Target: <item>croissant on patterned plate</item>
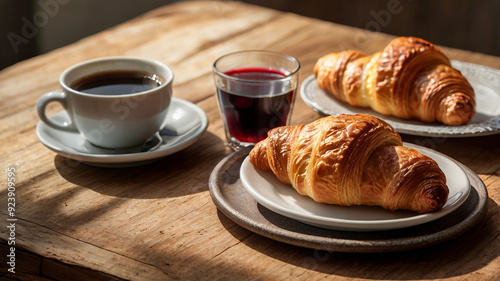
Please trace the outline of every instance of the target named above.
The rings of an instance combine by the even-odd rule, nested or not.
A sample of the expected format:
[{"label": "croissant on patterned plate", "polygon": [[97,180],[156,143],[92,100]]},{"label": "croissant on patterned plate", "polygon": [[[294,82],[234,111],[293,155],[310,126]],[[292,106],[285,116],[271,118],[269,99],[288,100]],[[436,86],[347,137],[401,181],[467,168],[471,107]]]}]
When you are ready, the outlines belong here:
[{"label": "croissant on patterned plate", "polygon": [[354,106],[365,107],[370,107],[377,112],[406,119],[416,119],[426,122],[440,122],[446,125],[460,125],[467,124],[475,114],[475,99],[474,90],[463,75],[451,66],[450,60],[435,45],[422,39],[413,37],[400,37],[391,41],[384,50],[368,56],[357,51],[352,50],[336,53],[327,54],[319,59],[314,68],[318,86],[339,100]]},{"label": "croissant on patterned plate", "polygon": [[291,185],[299,194],[310,197],[318,202],[348,206],[355,205],[373,205],[392,210],[404,209],[422,213],[434,212],[442,208],[446,202],[449,192],[444,174],[435,161],[413,149],[402,146],[402,139],[389,124],[373,116],[361,114],[355,115],[342,115],[325,117],[305,125],[285,126],[272,129],[266,139],[256,144],[249,154],[249,161],[258,169],[272,171],[281,182]]}]

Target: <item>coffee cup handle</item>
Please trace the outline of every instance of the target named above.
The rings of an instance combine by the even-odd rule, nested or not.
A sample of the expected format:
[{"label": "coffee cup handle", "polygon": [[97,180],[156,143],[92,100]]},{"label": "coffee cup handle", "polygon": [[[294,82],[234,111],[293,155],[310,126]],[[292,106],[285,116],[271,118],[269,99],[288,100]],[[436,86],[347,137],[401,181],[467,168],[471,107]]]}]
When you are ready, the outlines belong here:
[{"label": "coffee cup handle", "polygon": [[37,102],[36,106],[36,110],[40,120],[50,127],[54,128],[54,129],[72,132],[79,132],[75,125],[73,121],[69,122],[56,122],[52,120],[54,118],[49,118],[46,114],[46,108],[50,102],[57,102],[61,104],[66,111],[67,109],[67,98],[65,93],[61,92],[48,92],[41,96]]}]

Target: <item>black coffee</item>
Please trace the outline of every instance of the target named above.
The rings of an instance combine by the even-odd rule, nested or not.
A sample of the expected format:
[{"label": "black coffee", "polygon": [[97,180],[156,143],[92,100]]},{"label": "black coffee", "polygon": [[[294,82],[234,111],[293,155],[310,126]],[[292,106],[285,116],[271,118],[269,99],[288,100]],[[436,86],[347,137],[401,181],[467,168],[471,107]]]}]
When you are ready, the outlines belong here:
[{"label": "black coffee", "polygon": [[158,76],[152,74],[133,71],[111,71],[107,72],[102,72],[82,77],[71,84],[70,87],[78,91],[91,94],[102,95],[124,95],[142,92],[150,90],[159,86],[163,83]]}]

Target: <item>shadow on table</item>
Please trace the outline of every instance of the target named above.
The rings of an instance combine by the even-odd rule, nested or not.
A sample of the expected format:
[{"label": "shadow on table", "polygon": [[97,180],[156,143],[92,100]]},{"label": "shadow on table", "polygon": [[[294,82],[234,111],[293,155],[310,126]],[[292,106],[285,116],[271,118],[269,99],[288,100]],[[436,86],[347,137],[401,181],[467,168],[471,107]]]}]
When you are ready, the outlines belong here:
[{"label": "shadow on table", "polygon": [[122,198],[144,199],[177,197],[206,191],[208,188],[207,183],[212,169],[221,159],[221,150],[227,150],[216,135],[206,132],[202,139],[185,149],[152,163],[136,167],[122,168],[105,168],[90,166],[74,160],[57,155],[54,160],[57,171],[69,182],[105,195]]},{"label": "shadow on table", "polygon": [[[218,137],[207,132],[202,139],[191,146],[154,163],[134,168],[100,168],[86,165],[61,156],[56,156],[53,161],[57,171],[63,179],[56,177],[52,178],[50,173],[40,175],[28,182],[21,196],[25,200],[37,204],[26,204],[22,210],[34,221],[43,224],[47,227],[71,232],[78,230],[82,226],[111,214],[121,214],[117,210],[132,199],[151,199],[174,198],[202,193],[208,191],[208,180],[212,169],[224,155],[221,151],[225,151],[226,147]],[[42,188],[49,184],[54,187],[49,189]]]},{"label": "shadow on table", "polygon": [[[225,228],[236,238],[253,249],[271,257],[296,266],[324,273],[353,278],[398,280],[405,279],[428,279],[445,278],[469,274],[487,265],[498,257],[499,240],[496,235],[500,230],[498,225],[499,207],[494,200],[488,198],[486,215],[473,228],[459,236],[439,244],[418,249],[398,252],[376,253],[347,253],[310,249],[295,246],[265,238],[259,239],[249,239],[253,235],[258,235],[245,230],[241,227],[237,226],[223,214],[219,210],[218,215]],[[471,241],[478,241],[474,245]],[[293,256],[293,261],[289,259]]]}]

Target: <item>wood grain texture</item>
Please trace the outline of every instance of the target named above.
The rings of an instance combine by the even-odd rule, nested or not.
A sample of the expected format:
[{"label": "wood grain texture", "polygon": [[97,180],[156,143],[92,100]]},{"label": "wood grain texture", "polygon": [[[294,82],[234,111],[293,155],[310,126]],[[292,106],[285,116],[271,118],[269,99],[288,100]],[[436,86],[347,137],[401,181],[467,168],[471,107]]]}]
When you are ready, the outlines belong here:
[{"label": "wood grain texture", "polygon": [[[3,275],[21,280],[37,280],[41,278],[62,280],[79,275],[97,280],[228,280],[237,279],[280,280],[317,280],[333,277],[337,280],[369,279],[378,280],[498,280],[500,264],[500,136],[457,139],[424,138],[404,135],[403,140],[435,149],[463,163],[479,175],[489,189],[488,214],[474,229],[450,241],[424,249],[396,253],[376,254],[351,254],[319,251],[292,246],[264,238],[238,226],[219,212],[211,200],[208,190],[208,181],[211,171],[220,160],[231,152],[224,144],[224,132],[217,106],[211,68],[215,59],[225,53],[246,49],[265,49],[284,52],[297,57],[301,63],[300,80],[310,75],[317,59],[325,53],[350,48],[372,53],[382,48],[394,37],[231,1],[181,2],[164,7],[58,50],[17,64],[0,72],[0,157],[4,174],[0,191],[0,211],[5,225],[7,214],[7,189],[5,171],[10,166],[16,167],[16,243],[19,273],[10,276],[6,271],[6,248],[2,247],[0,258]],[[162,61],[173,68],[174,74],[174,96],[198,104],[207,114],[210,126],[202,139],[186,149],[152,164],[135,168],[109,169],[91,167],[57,155],[42,145],[36,137],[35,128],[38,121],[34,108],[38,97],[48,91],[59,89],[58,78],[62,71],[73,64],[96,57],[121,55],[143,57]],[[500,68],[500,58],[461,50],[442,48],[450,58]],[[297,98],[292,118],[292,124],[307,123],[320,117]],[[6,227],[1,227],[0,235],[3,245],[9,236]]]}]

